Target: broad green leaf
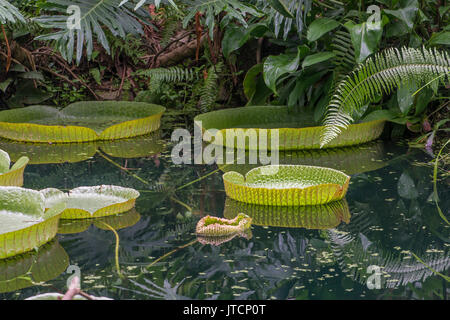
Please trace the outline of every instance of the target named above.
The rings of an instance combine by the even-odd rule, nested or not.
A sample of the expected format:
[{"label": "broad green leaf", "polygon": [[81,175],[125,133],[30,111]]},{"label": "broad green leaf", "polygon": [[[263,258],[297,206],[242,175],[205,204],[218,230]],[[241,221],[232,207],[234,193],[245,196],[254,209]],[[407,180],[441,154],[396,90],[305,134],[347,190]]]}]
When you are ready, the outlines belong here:
[{"label": "broad green leaf", "polygon": [[4,92],[5,93],[10,84],[14,81],[13,78],[7,78],[7,79],[0,83],[0,90]]},{"label": "broad green leaf", "polygon": [[401,0],[399,4],[400,8],[396,10],[392,10],[386,9],[382,10],[387,14],[393,16],[398,19],[404,22],[411,32],[414,26],[414,20],[418,11],[418,9],[419,5],[417,0]]},{"label": "broad green leaf", "polygon": [[287,73],[293,72],[297,70],[299,66],[300,60],[309,50],[306,46],[302,46],[298,48],[297,54],[292,53],[288,54],[282,54],[275,56],[270,56],[265,60],[263,68],[264,80],[266,84],[273,92],[277,94],[276,85],[279,78],[283,75]]},{"label": "broad green leaf", "polygon": [[363,62],[367,57],[373,53],[378,50],[378,45],[381,39],[383,30],[382,23],[381,21],[372,23],[373,24],[369,25],[365,22],[361,24],[354,24],[351,20],[344,25],[348,30],[351,36],[352,43],[354,47],[355,51],[355,58],[358,63]]},{"label": "broad green leaf", "polygon": [[397,98],[398,106],[403,115],[407,115],[413,106],[414,104],[414,99],[413,94],[417,89],[418,88],[414,85],[409,85],[411,86],[401,86],[397,91]]},{"label": "broad green leaf", "polygon": [[244,93],[247,99],[247,100],[251,100],[256,91],[256,87],[257,79],[258,75],[262,74],[263,70],[263,64],[261,63],[255,65],[248,70],[244,79],[243,84]]},{"label": "broad green leaf", "polygon": [[432,36],[428,42],[428,43],[430,46],[441,45],[445,45],[450,46],[450,31],[442,31],[444,32],[434,33]]},{"label": "broad green leaf", "polygon": [[303,59],[302,67],[304,68],[321,62],[326,61],[334,57],[335,57],[335,53],[331,52],[320,52],[318,53],[306,56],[304,60]]},{"label": "broad green leaf", "polygon": [[284,16],[291,19],[295,19],[295,18],[289,10],[284,0],[268,0],[268,1],[272,8],[273,8],[278,12]]},{"label": "broad green leaf", "polygon": [[320,18],[313,21],[308,28],[307,34],[307,38],[310,42],[314,41],[318,39],[328,32],[337,28],[340,24],[339,22],[333,19],[329,18]]}]

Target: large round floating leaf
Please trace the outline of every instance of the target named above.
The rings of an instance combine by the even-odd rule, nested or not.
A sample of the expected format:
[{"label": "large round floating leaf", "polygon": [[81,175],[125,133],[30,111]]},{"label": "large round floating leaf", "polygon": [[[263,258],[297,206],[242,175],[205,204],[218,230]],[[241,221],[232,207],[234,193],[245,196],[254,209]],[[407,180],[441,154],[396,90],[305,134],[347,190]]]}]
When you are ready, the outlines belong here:
[{"label": "large round floating leaf", "polygon": [[263,166],[250,170],[245,176],[236,172],[228,172],[223,175],[225,189],[227,196],[235,200],[252,204],[278,206],[301,206],[325,204],[329,202],[343,199],[347,191],[349,185],[350,177],[342,172],[334,169],[313,166],[295,165],[270,165],[268,166]]},{"label": "large round floating leaf", "polygon": [[36,283],[45,282],[53,279],[57,277],[66,270],[69,264],[69,257],[63,248],[55,239],[46,244],[37,250],[5,259],[0,260],[0,293],[11,292],[32,286]]},{"label": "large round floating leaf", "polygon": [[80,233],[86,231],[91,225],[95,225],[98,228],[104,230],[110,230],[107,225],[112,227],[115,230],[123,229],[134,225],[140,221],[141,216],[135,209],[131,209],[130,211],[116,215],[110,216],[101,217],[92,219],[79,219],[69,220],[65,219],[60,221],[58,230],[58,234],[69,234]]},{"label": "large round floating leaf", "polygon": [[29,161],[28,157],[20,157],[10,169],[10,158],[8,153],[0,149],[0,186],[23,186],[23,176],[25,168]]},{"label": "large round floating leaf", "polygon": [[[267,150],[279,148],[279,150],[319,149],[321,133],[324,127],[314,125],[313,113],[290,113],[287,106],[250,106],[246,107],[220,110],[199,115],[194,119],[195,125],[202,128],[204,141],[215,144],[235,148],[241,148],[252,150],[265,148],[267,140]],[[356,145],[374,140],[380,136],[383,131],[385,120],[375,120],[373,121],[363,121],[351,125],[335,139],[325,146],[326,148]],[[278,146],[272,146],[272,137],[278,133]],[[213,130],[218,129],[218,133]]]},{"label": "large round floating leaf", "polygon": [[149,157],[157,154],[163,151],[165,146],[160,139],[160,130],[151,134],[125,139],[106,141],[100,141],[56,144],[42,143],[29,143],[0,139],[0,147],[8,152],[13,161],[25,155],[30,158],[29,164],[67,163],[74,163],[84,161],[93,157],[99,152],[102,152],[109,156],[120,158],[136,158]]},{"label": "large round floating leaf", "polygon": [[123,139],[147,134],[157,130],[160,126],[160,119],[165,110],[162,106],[140,102],[94,101],[73,103],[61,110],[48,106],[32,106],[18,109],[8,110],[0,112],[0,136],[12,140],[28,142],[45,142],[60,143]]},{"label": "large round floating leaf", "polygon": [[48,242],[55,237],[57,230],[60,217],[62,212],[65,208],[65,203],[59,203],[51,206],[45,211],[45,198],[40,192],[32,190],[16,187],[0,187],[0,259],[6,258],[32,250]]},{"label": "large round floating leaf", "polygon": [[[284,165],[308,165],[326,167],[339,170],[349,175],[367,172],[379,169],[387,165],[389,159],[394,157],[386,151],[382,141],[377,140],[356,146],[318,150],[307,150],[285,151],[278,153],[277,163]],[[252,169],[263,165],[260,160],[260,157],[257,151],[250,151],[246,150],[242,157],[238,152],[234,152],[234,159],[233,163],[222,161],[217,163],[226,163],[224,164],[219,164],[219,168],[224,172],[235,171],[244,175]]]},{"label": "large round floating leaf", "polygon": [[339,201],[335,201],[325,205],[307,206],[270,206],[249,204],[233,200],[228,198],[225,204],[224,217],[228,219],[232,219],[240,213],[244,213],[252,218],[252,224],[262,226],[284,227],[291,228],[322,229],[328,229],[335,228],[343,222],[348,223],[350,220],[350,213],[348,205],[345,199]]},{"label": "large round floating leaf", "polygon": [[51,188],[41,190],[41,194],[45,197],[45,206],[48,208],[60,203],[64,203],[66,207],[61,217],[63,219],[81,219],[102,217],[122,213],[134,208],[136,199],[140,196],[139,192],[134,189],[108,185],[88,187],[81,187],[71,190],[68,194],[57,189]]}]

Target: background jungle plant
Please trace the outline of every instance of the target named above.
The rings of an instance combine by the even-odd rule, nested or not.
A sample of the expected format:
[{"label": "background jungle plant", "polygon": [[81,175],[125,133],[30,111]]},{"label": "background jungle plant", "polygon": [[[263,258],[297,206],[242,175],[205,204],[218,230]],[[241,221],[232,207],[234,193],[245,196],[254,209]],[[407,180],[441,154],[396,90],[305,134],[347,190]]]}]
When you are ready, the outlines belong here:
[{"label": "background jungle plant", "polygon": [[[444,0],[388,0],[366,1],[340,0],[246,0],[184,0],[178,1],[142,0],[46,0],[0,0],[0,103],[3,108],[13,108],[40,103],[63,106],[73,101],[85,99],[139,100],[159,103],[170,107],[167,119],[171,125],[190,124],[193,115],[225,105],[287,104],[293,110],[305,109],[313,112],[317,124],[330,119],[330,102],[340,82],[361,63],[371,59],[385,48],[421,49],[440,54],[443,69],[417,74],[389,95],[371,91],[377,84],[367,88],[371,96],[355,108],[347,108],[345,116],[333,121],[343,127],[351,119],[356,121],[375,109],[388,110],[380,114],[392,121],[390,135],[402,137],[407,131],[422,137],[423,145],[433,127],[448,118],[448,73],[448,47],[450,43],[450,4]],[[68,5],[79,5],[81,12],[80,29],[66,29]],[[422,88],[425,75],[430,79],[434,76],[440,79]],[[393,81],[387,75],[384,81]]]}]

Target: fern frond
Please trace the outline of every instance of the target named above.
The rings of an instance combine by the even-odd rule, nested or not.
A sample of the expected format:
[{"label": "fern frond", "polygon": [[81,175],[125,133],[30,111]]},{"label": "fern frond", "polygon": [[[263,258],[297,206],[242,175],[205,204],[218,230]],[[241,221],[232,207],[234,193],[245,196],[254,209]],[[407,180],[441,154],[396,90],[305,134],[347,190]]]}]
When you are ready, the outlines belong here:
[{"label": "fern frond", "polygon": [[7,1],[5,0],[0,0],[0,24],[15,23],[19,21],[20,21],[25,23],[25,19],[18,9]]},{"label": "fern frond", "polygon": [[219,78],[218,74],[222,69],[222,64],[218,63],[218,65],[212,66],[208,69],[208,75],[201,90],[200,107],[203,113],[204,112],[212,111],[211,110],[215,103],[217,98],[218,87],[217,82]]},{"label": "fern frond", "polygon": [[177,83],[187,81],[191,81],[195,80],[199,78],[198,73],[191,68],[186,68],[186,69],[177,66],[166,68],[157,68],[139,71],[135,74],[142,76],[150,77],[150,86],[152,91],[158,91],[161,83]]},{"label": "fern frond", "polygon": [[388,49],[368,59],[339,83],[329,105],[324,123],[325,127],[321,137],[321,147],[333,139],[353,121],[351,114],[381,94],[388,94],[401,86],[413,83],[420,85],[431,83],[437,84],[438,80],[444,82],[450,80],[450,58],[447,52],[428,49],[417,49],[405,47],[399,50],[395,48]]},{"label": "fern frond", "polygon": [[335,56],[333,63],[334,63],[335,67],[334,71],[335,75],[335,81],[340,82],[354,67],[356,63],[354,52],[354,48],[351,39],[350,33],[347,31],[339,30],[333,34],[332,45],[332,49]]},{"label": "fern frond", "polygon": [[[120,0],[102,0],[96,1],[74,0],[47,0],[48,10],[61,13],[61,15],[56,15],[40,16],[34,20],[43,28],[52,29],[51,33],[38,36],[36,40],[52,41],[55,47],[67,61],[72,62],[74,51],[76,52],[76,60],[79,64],[85,46],[88,58],[91,57],[93,50],[93,35],[96,35],[98,41],[109,54],[110,48],[103,26],[115,36],[119,36],[124,39],[128,34],[142,34],[143,30],[142,26],[138,19],[149,15],[143,8],[133,11],[135,0],[120,6]],[[79,8],[79,25],[74,21],[68,19],[71,16],[65,15],[70,8],[75,11],[70,11],[76,18],[76,8]]]}]

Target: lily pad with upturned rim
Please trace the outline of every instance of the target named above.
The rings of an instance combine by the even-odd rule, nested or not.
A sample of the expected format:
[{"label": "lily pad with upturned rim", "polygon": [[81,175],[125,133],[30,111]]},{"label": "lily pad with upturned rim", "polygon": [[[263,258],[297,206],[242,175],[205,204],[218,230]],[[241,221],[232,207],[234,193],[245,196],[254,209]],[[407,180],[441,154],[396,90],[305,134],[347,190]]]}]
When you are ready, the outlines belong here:
[{"label": "lily pad with upturned rim", "polygon": [[58,203],[63,203],[67,206],[62,214],[61,219],[81,219],[102,217],[122,213],[134,208],[136,199],[140,196],[139,192],[133,189],[109,185],[101,185],[103,186],[85,187],[81,187],[73,189],[69,193],[65,193],[57,189],[51,188],[41,190],[41,194],[45,197],[45,206],[50,207]]},{"label": "lily pad with upturned rim", "polygon": [[11,161],[8,153],[0,149],[0,186],[19,186],[19,187],[23,185],[23,176],[25,168],[29,161],[29,157],[22,157],[18,159],[14,165],[10,168]]},{"label": "lily pad with upturned rim", "polygon": [[58,224],[61,214],[65,208],[65,203],[60,203],[50,206],[48,210],[45,210],[45,198],[40,192],[28,189],[17,187],[0,187],[0,259],[11,257],[34,249],[48,242],[54,238],[58,228]]},{"label": "lily pad with upturned rim", "polygon": [[[271,145],[271,137],[274,133],[273,130],[279,130],[279,150],[320,149],[320,137],[324,126],[315,126],[312,113],[290,113],[288,107],[284,106],[249,106],[245,107],[226,109],[205,113],[195,117],[194,121],[197,127],[201,127],[203,132],[203,139],[208,142],[233,148],[242,148],[236,144],[239,139],[245,141],[248,130],[254,129],[259,140],[262,133],[267,134],[267,146],[268,150],[274,149]],[[364,121],[364,119],[358,123],[352,124],[337,137],[328,143],[324,148],[340,147],[360,144],[374,140],[380,136],[384,128],[385,120]],[[247,140],[243,149],[252,150],[259,149],[264,143],[259,142],[254,145]],[[216,134],[208,129],[218,129],[223,139],[215,139]],[[227,135],[233,137],[233,133],[239,138],[227,141]]]},{"label": "lily pad with upturned rim", "polygon": [[235,200],[248,203],[262,205],[287,206],[298,206],[317,205],[343,199],[347,191],[349,185],[350,177],[342,172],[334,169],[313,166],[295,165],[269,165],[260,167],[250,170],[245,176],[236,172],[228,172],[223,175],[225,189],[227,196]]},{"label": "lily pad with upturned rim", "polygon": [[160,126],[160,120],[165,110],[162,106],[140,102],[94,101],[87,101],[74,103],[61,110],[53,107],[40,105],[0,112],[0,137],[12,140],[30,142],[43,142],[62,143],[120,139],[144,135],[157,130]]},{"label": "lily pad with upturned rim", "polygon": [[348,205],[346,200],[335,201],[325,205],[307,206],[269,206],[248,204],[227,198],[225,203],[224,218],[231,219],[240,213],[246,214],[252,218],[252,225],[292,228],[321,229],[329,229],[337,227],[342,222],[349,223],[351,216]]}]

